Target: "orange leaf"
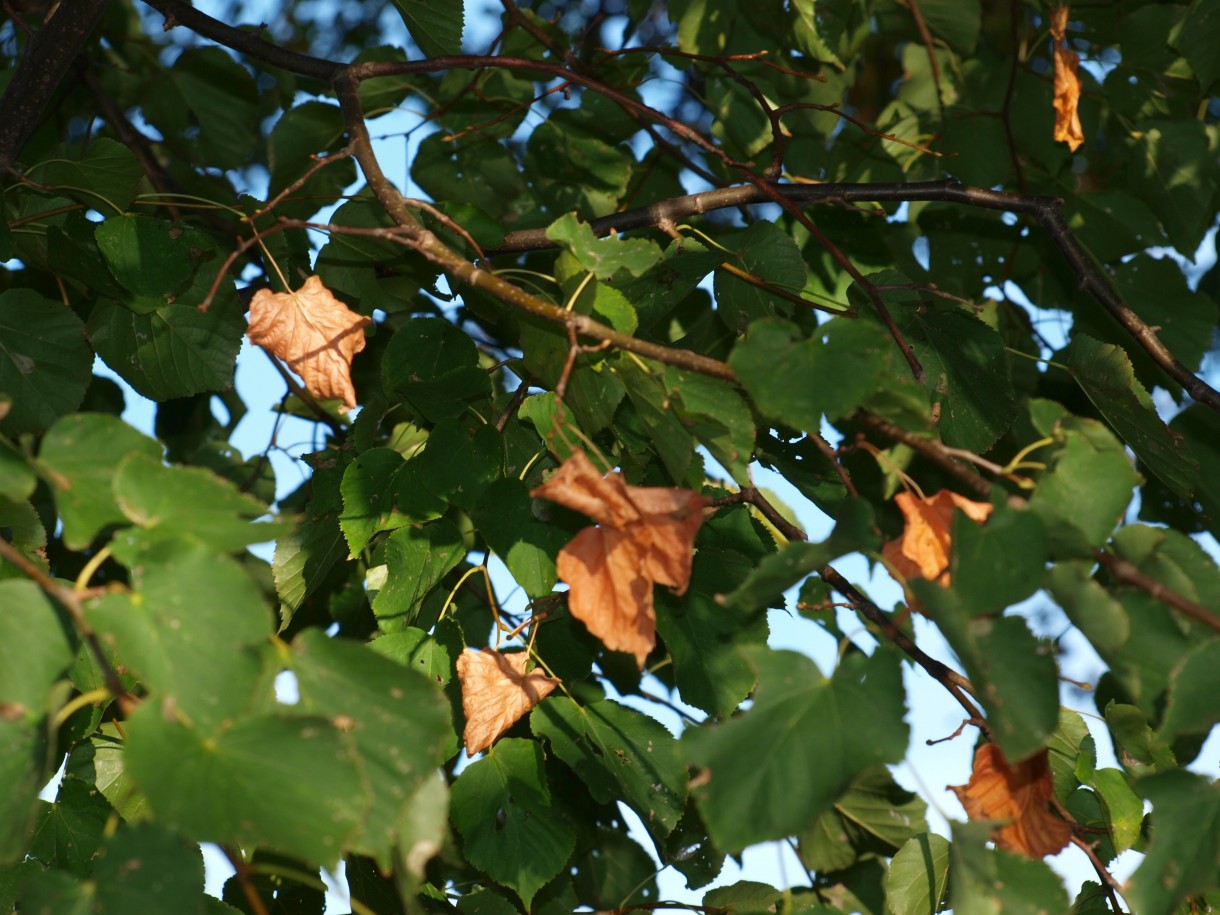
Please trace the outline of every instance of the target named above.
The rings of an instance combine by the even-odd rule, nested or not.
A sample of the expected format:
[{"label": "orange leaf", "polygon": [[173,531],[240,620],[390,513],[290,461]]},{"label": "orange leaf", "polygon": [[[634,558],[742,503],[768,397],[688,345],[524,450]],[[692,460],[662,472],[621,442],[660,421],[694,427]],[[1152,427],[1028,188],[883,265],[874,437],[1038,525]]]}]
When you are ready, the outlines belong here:
[{"label": "orange leaf", "polygon": [[573,615],[610,649],[634,654],[641,668],[656,643],[652,585],[665,584],[681,595],[689,584],[694,538],[702,522],[703,496],[689,489],[629,486],[617,472],[602,476],[583,452],[575,451],[546,482],[532,491],[533,497],[546,498],[595,518],[602,527],[582,530],[559,553],[556,572],[570,586],[569,607]]},{"label": "orange leaf", "polygon": [[466,721],[463,738],[467,753],[471,756],[487,748],[525,714],[555,689],[559,681],[549,676],[540,668],[526,673],[527,653],[506,654],[486,648],[479,651],[467,650],[458,657],[456,666],[462,694],[462,706]]},{"label": "orange leaf", "polygon": [[905,491],[898,494],[895,499],[906,520],[903,536],[883,545],[882,552],[886,560],[905,578],[918,577],[936,581],[946,587],[950,581],[948,569],[950,553],[953,510],[955,506],[976,522],[981,523],[991,514],[992,506],[988,503],[974,502],[946,489],[925,500]]},{"label": "orange leaf", "polygon": [[1050,812],[1049,803],[1053,794],[1053,783],[1046,749],[1015,765],[1008,764],[997,745],[988,743],[976,750],[971,778],[966,786],[950,786],[961,802],[970,820],[1008,820],[991,834],[998,848],[1022,853],[1035,859],[1055,854],[1067,846],[1071,836],[1071,824]]},{"label": "orange leaf", "polygon": [[1063,5],[1052,12],[1050,30],[1054,46],[1053,56],[1054,64],[1054,95],[1053,104],[1056,114],[1053,136],[1054,141],[1066,143],[1073,152],[1083,143],[1084,135],[1078,112],[1078,106],[1082,85],[1078,72],[1079,57],[1066,47],[1065,34],[1071,8]]},{"label": "orange leaf", "polygon": [[257,291],[251,302],[247,335],[253,344],[259,345],[286,362],[291,369],[300,376],[309,392],[320,400],[339,399],[343,401],[342,412],[356,406],[356,397],[350,374],[352,358],[366,346],[363,328],[372,322],[368,317],[356,314],[331,294],[317,275],[309,277],[301,288],[291,293],[272,293],[268,288]]}]

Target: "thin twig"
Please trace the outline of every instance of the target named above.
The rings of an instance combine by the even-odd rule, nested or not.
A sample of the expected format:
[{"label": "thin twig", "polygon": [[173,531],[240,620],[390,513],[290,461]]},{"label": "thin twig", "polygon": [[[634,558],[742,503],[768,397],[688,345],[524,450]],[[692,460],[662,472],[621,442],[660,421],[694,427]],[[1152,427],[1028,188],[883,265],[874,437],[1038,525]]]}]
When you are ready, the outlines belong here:
[{"label": "thin twig", "polygon": [[1156,600],[1183,613],[1213,630],[1220,631],[1220,615],[1192,601],[1170,587],[1140,571],[1135,565],[1104,549],[1096,549],[1092,552],[1095,558],[1115,580],[1137,587]]}]

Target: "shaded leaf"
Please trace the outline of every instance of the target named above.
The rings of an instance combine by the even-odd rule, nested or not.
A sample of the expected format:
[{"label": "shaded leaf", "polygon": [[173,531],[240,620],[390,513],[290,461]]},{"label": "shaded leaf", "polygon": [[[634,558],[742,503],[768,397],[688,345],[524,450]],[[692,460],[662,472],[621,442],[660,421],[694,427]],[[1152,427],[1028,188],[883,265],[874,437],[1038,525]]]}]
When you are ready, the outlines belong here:
[{"label": "shaded leaf", "polygon": [[14,288],[0,292],[0,395],[10,400],[7,411],[0,418],[0,430],[9,435],[25,432],[42,433],[57,419],[80,406],[92,376],[92,354],[84,339],[84,326],[73,310],[66,305],[44,298],[32,289]]}]

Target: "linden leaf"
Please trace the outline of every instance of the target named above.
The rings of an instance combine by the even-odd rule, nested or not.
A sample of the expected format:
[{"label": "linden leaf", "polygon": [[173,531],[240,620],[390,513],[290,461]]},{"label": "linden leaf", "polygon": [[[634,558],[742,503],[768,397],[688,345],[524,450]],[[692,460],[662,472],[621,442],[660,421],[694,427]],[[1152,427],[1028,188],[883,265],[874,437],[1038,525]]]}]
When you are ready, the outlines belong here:
[{"label": "linden leaf", "polygon": [[940,585],[947,586],[951,580],[948,572],[954,507],[958,508],[974,521],[981,523],[987,519],[993,508],[989,503],[975,502],[943,489],[928,499],[922,499],[905,490],[894,498],[906,521],[902,536],[883,545],[882,554],[892,568],[905,578],[918,577],[936,581]]},{"label": "linden leaf", "polygon": [[504,654],[489,648],[478,651],[466,650],[457,658],[456,667],[462,695],[462,706],[466,721],[463,738],[468,755],[472,756],[486,749],[518,720],[554,690],[560,681],[549,676],[541,668],[526,672],[528,657],[525,653]]},{"label": "linden leaf", "polygon": [[996,744],[987,743],[976,751],[971,778],[966,786],[950,786],[961,802],[970,820],[1007,820],[991,834],[999,849],[1022,853],[1032,858],[1039,858],[1058,853],[1071,839],[1071,824],[1052,813],[1049,806],[1053,793],[1053,782],[1046,748],[1015,765],[1009,764]]},{"label": "linden leaf", "polygon": [[669,585],[678,595],[684,593],[690,580],[694,538],[703,520],[704,497],[690,489],[629,486],[617,472],[602,476],[583,452],[575,451],[546,482],[532,491],[533,497],[546,498],[593,517],[601,526],[580,531],[559,553],[556,572],[569,586],[569,610],[608,648],[633,654],[641,668],[656,642],[653,584]]},{"label": "linden leaf", "polygon": [[1053,136],[1054,141],[1066,143],[1073,152],[1083,143],[1084,135],[1078,112],[1078,106],[1082,85],[1078,72],[1079,56],[1066,47],[1065,34],[1071,7],[1063,6],[1052,11],[1050,29],[1053,41],[1054,79],[1054,94],[1053,105],[1056,113]]},{"label": "linden leaf", "polygon": [[309,277],[301,288],[292,293],[273,293],[268,289],[258,290],[251,301],[247,334],[250,340],[286,362],[291,369],[302,378],[306,388],[319,400],[338,399],[343,402],[342,412],[355,407],[357,402],[350,374],[351,361],[365,346],[363,328],[371,323],[370,319],[352,311],[326,288],[319,277],[315,275]]}]

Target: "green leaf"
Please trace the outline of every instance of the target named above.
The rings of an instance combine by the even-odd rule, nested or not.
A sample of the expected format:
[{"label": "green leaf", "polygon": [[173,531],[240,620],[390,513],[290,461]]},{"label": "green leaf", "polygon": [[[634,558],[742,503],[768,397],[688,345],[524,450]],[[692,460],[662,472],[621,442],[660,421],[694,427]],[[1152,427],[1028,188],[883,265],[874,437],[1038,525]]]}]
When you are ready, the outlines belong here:
[{"label": "green leaf", "polygon": [[[705,770],[694,793],[714,841],[725,849],[741,849],[753,843],[790,835],[808,827],[867,766],[899,760],[906,749],[907,731],[901,699],[901,673],[896,657],[881,649],[868,658],[852,654],[844,658],[832,679],[825,679],[810,660],[792,652],[758,648],[748,651],[760,679],[752,708],[744,714],[720,725],[686,731],[681,742],[690,763]],[[741,747],[767,746],[765,755],[742,754]]]},{"label": "green leaf", "polygon": [[499,480],[487,488],[474,509],[473,518],[488,545],[504,563],[513,577],[531,599],[542,598],[552,591],[557,580],[555,558],[569,538],[566,532],[538,519],[534,514],[528,487],[520,480]]},{"label": "green leaf", "polygon": [[0,778],[6,787],[0,794],[0,861],[21,860],[26,850],[27,832],[38,804],[37,795],[56,766],[46,736],[45,716],[53,710],[48,707],[48,689],[71,662],[74,651],[65,628],[49,600],[33,582],[13,579],[0,582],[0,657]]},{"label": "green leaf", "polygon": [[1091,549],[1105,543],[1129,503],[1138,478],[1120,443],[1098,422],[1071,417],[1056,423],[1053,429],[1040,429],[1044,434],[1053,435],[1061,446],[1055,453],[1039,452],[1038,458],[1053,460],[1051,470],[1040,478],[1029,507],[1043,519],[1053,555],[1091,556]]},{"label": "green leaf", "polygon": [[445,503],[426,489],[421,482],[422,464],[418,461],[405,462],[400,454],[392,449],[379,447],[369,449],[356,456],[344,472],[341,486],[344,508],[338,520],[352,556],[358,556],[376,532],[396,530],[410,523],[423,523],[441,517],[446,509]]},{"label": "green leaf", "polygon": [[344,736],[330,720],[315,717],[243,716],[208,739],[193,727],[168,717],[161,702],[146,702],[127,720],[127,763],[133,779],[146,796],[157,821],[174,827],[194,840],[278,850],[317,864],[334,864],[361,823],[367,802],[357,760]]},{"label": "green leaf", "polygon": [[306,520],[277,540],[272,566],[276,593],[281,603],[281,631],[286,629],[307,598],[321,586],[336,563],[347,556],[347,545],[335,516],[328,513],[319,518]]},{"label": "green leaf", "polygon": [[930,31],[937,37],[945,40],[954,50],[963,55],[971,55],[975,52],[982,21],[982,0],[920,0],[919,9]]},{"label": "green leaf", "polygon": [[811,870],[826,872],[845,869],[861,858],[877,855],[889,858],[917,833],[926,832],[926,803],[897,784],[884,766],[864,770],[835,802],[832,808],[819,816],[815,823],[800,835],[801,856]]},{"label": "green leaf", "polygon": [[463,332],[446,321],[431,319],[415,319],[404,324],[393,335],[382,358],[382,379],[388,393],[399,396],[423,417],[433,423],[457,417],[466,410],[468,401],[486,397],[491,389],[489,374],[478,366],[479,354],[472,340]]},{"label": "green leaf", "polygon": [[183,142],[192,163],[229,170],[244,165],[262,142],[261,119],[265,112],[259,102],[258,90],[251,73],[220,47],[186,48],[164,74],[165,78],[152,81],[140,100],[143,116],[167,138]]},{"label": "green leaf", "polygon": [[1215,687],[1216,672],[1220,667],[1220,640],[1214,640],[1192,647],[1170,673],[1169,690],[1165,711],[1157,736],[1169,744],[1182,734],[1208,734],[1220,720],[1220,698]]},{"label": "green leaf", "polygon": [[38,459],[39,466],[55,494],[57,508],[63,523],[64,544],[72,549],[81,549],[89,545],[104,528],[127,521],[112,493],[112,482],[120,461],[138,455],[159,462],[163,448],[158,442],[140,433],[117,417],[103,414],[82,413],[63,417],[44,436]]},{"label": "green leaf", "polygon": [[1136,379],[1126,352],[1119,347],[1103,344],[1083,334],[1076,334],[1062,358],[1085,393],[1123,440],[1130,446],[1145,465],[1179,496],[1189,499],[1200,468],[1186,440],[1170,431],[1159,417],[1146,390]]},{"label": "green leaf", "polygon": [[1043,747],[1058,724],[1058,668],[1049,645],[1041,643],[1029,630],[1024,619],[1015,617],[971,616],[955,593],[932,582],[920,579],[909,581],[909,586],[924,605],[963,664],[967,676],[974,684],[994,738],[1007,759],[1023,759]]},{"label": "green leaf", "polygon": [[29,842],[29,854],[49,867],[59,868],[81,877],[88,876],[93,869],[93,862],[104,842],[105,827],[113,812],[109,804],[91,785],[74,778],[65,778],[60,782],[54,803],[42,803],[37,825]]},{"label": "green leaf", "polygon": [[1132,705],[1109,701],[1104,711],[1105,719],[1124,767],[1137,776],[1176,769],[1177,761],[1168,745],[1157,737],[1149,726],[1147,717],[1140,709]]},{"label": "green leaf", "polygon": [[379,656],[363,644],[328,637],[319,629],[309,629],[293,642],[290,665],[297,678],[300,711],[338,722],[357,759],[367,799],[367,815],[360,834],[351,841],[353,848],[376,859],[385,869],[391,866],[393,848],[410,849],[404,842],[412,837],[412,802],[416,800],[416,790],[457,746],[447,701],[436,686],[423,677],[404,677],[401,665]]},{"label": "green leaf", "polygon": [[948,884],[950,856],[950,843],[942,836],[926,832],[907,840],[891,860],[885,883],[887,905],[894,915],[934,915],[941,910]]},{"label": "green leaf", "polygon": [[1130,637],[1130,626],[1125,608],[1117,599],[1092,577],[1092,563],[1088,561],[1055,563],[1047,571],[1046,580],[1056,601],[1065,611],[1072,622],[1090,642],[1103,658],[1113,656],[1120,652]]},{"label": "green leaf", "polygon": [[411,36],[424,54],[428,57],[460,54],[464,19],[464,1],[458,0],[393,0]]},{"label": "green leaf", "polygon": [[554,753],[580,776],[595,799],[604,803],[623,800],[635,810],[650,833],[660,841],[674,829],[683,813],[686,800],[686,771],[679,757],[677,741],[662,724],[642,713],[608,700],[579,705],[567,698],[554,696],[543,701],[531,714],[531,728],[536,735],[547,738]]},{"label": "green leaf", "polygon": [[33,462],[12,444],[0,437],[0,497],[15,501],[26,500],[32,495],[37,484],[37,479],[33,467]]},{"label": "green leaf", "polygon": [[379,590],[373,601],[373,610],[383,631],[393,632],[414,624],[424,599],[449,571],[456,567],[465,554],[466,548],[461,534],[449,520],[441,519],[418,528],[408,527],[395,532],[386,543],[387,584]]},{"label": "green leaf", "polygon": [[578,856],[574,862],[573,886],[580,904],[591,907],[595,911],[615,911],[630,905],[646,904],[657,901],[656,864],[650,855],[631,837],[616,829],[601,828],[596,831],[594,844],[584,856]]},{"label": "green leaf", "polygon": [[771,885],[756,881],[742,880],[729,886],[717,888],[709,891],[703,897],[702,904],[705,909],[721,910],[732,915],[761,915],[779,910],[782,893]]},{"label": "green leaf", "polygon": [[[111,218],[97,226],[94,233],[98,248],[118,282],[136,297],[136,302],[124,304],[144,314],[166,304],[167,299],[189,279],[192,268],[187,242],[182,236],[182,231],[167,221],[133,215],[120,215]],[[148,307],[143,307],[141,300],[152,300]]]},{"label": "green leaf", "polygon": [[236,360],[245,328],[239,314],[229,308],[217,306],[203,313],[193,304],[169,304],[146,314],[138,314],[115,302],[101,302],[91,313],[88,323],[88,338],[104,361],[140,394],[157,401],[227,388],[232,385]]},{"label": "green leaf", "polygon": [[451,788],[451,818],[462,839],[467,860],[498,882],[516,891],[528,909],[540,888],[561,872],[575,848],[575,835],[561,811],[553,806],[544,770],[541,747],[537,742],[518,739],[502,739],[490,749],[485,757],[464,769]]},{"label": "green leaf", "polygon": [[1047,912],[1064,912],[1068,910],[1068,900],[1061,880],[1044,861],[984,847],[992,826],[986,823],[955,824],[952,831],[953,838],[950,870],[952,907],[956,915],[1035,915]]},{"label": "green leaf", "polygon": [[737,588],[722,599],[725,605],[738,608],[747,613],[756,613],[766,608],[782,604],[782,593],[825,565],[848,553],[876,548],[877,538],[873,530],[874,520],[871,506],[863,500],[850,500],[840,507],[836,523],[829,536],[820,543],[797,542],[789,543],[774,554],[765,557]]},{"label": "green leaf", "polygon": [[192,537],[220,552],[231,552],[253,543],[269,542],[286,529],[283,522],[253,523],[255,519],[267,513],[266,505],[239,490],[235,485],[207,470],[188,467],[167,467],[160,460],[144,454],[134,454],[122,459],[115,470],[112,485],[116,500],[125,517],[154,539],[161,537]]},{"label": "green leaf", "polygon": [[[764,221],[753,224],[730,243],[734,255],[727,260],[734,267],[789,295],[798,297],[806,282],[806,266],[800,251],[790,235],[774,223]],[[722,321],[732,330],[742,332],[757,319],[791,315],[794,306],[790,299],[778,296],[721,268],[715,272],[714,288],[718,312]]]},{"label": "green leaf", "polygon": [[1190,120],[1147,120],[1131,150],[1132,163],[1130,186],[1158,216],[1173,246],[1186,258],[1193,257],[1212,219],[1212,207],[1209,195],[1197,193],[1201,182],[1210,181],[1214,170],[1209,149],[1210,143],[1207,131],[1201,122]]},{"label": "green leaf", "polygon": [[117,214],[127,210],[138,192],[145,173],[132,151],[125,145],[107,137],[99,137],[92,140],[83,154],[65,153],[64,157],[48,160],[30,169],[30,177],[91,207],[110,210]]},{"label": "green leaf", "polygon": [[1196,0],[1189,7],[1172,41],[1173,46],[1182,52],[1198,79],[1203,95],[1208,95],[1213,85],[1220,76],[1220,55],[1216,52],[1220,44],[1220,3],[1215,0]]},{"label": "green leaf", "polygon": [[145,800],[132,781],[126,765],[125,742],[114,723],[104,721],[86,742],[74,747],[68,758],[66,774],[97,790],[125,820],[133,822],[143,818],[145,811]]},{"label": "green leaf", "polygon": [[669,405],[664,384],[653,373],[642,368],[634,360],[622,359],[615,364],[613,371],[621,380],[662,462],[675,482],[683,482],[694,452],[694,445],[690,433]]},{"label": "green leaf", "polygon": [[[345,126],[342,113],[338,106],[311,101],[296,106],[285,112],[272,129],[267,144],[267,157],[270,173],[267,197],[274,198],[302,179],[309,170],[316,167],[314,157],[327,152],[334,153],[344,146]],[[328,163],[276,204],[274,212],[278,217],[307,219],[322,208],[325,201],[333,199],[356,179],[355,166],[350,158]]]},{"label": "green leaf", "polygon": [[765,616],[747,614],[721,605],[717,596],[736,586],[753,568],[754,562],[742,553],[716,546],[702,546],[695,555],[690,588],[681,600],[660,589],[656,591],[657,630],[672,659],[676,684],[684,701],[717,717],[727,717],[750,692],[756,682],[754,669],[738,649],[742,646],[765,643],[768,631]]},{"label": "green leaf", "polygon": [[1143,802],[1129,786],[1126,775],[1120,770],[1112,768],[1102,768],[1095,771],[1091,784],[1102,801],[1112,845],[1116,854],[1127,850],[1134,846],[1139,838],[1144,817]]},{"label": "green leaf", "polygon": [[753,458],[755,435],[755,420],[749,406],[732,384],[668,365],[665,370],[664,382],[671,403],[679,418],[694,436],[740,485],[749,485],[749,465]]},{"label": "green leaf", "polygon": [[1220,787],[1204,776],[1182,771],[1173,771],[1140,779],[1136,787],[1152,802],[1152,836],[1144,859],[1123,894],[1132,910],[1145,915],[1171,915],[1187,897],[1215,888],[1220,869]]},{"label": "green leaf", "polygon": [[934,406],[939,403],[939,429],[943,443],[977,453],[985,453],[1008,429],[1017,416],[1018,408],[1003,338],[995,330],[966,310],[935,305],[920,305],[914,308],[898,303],[893,317],[907,335],[925,371],[925,383]]},{"label": "green leaf", "polygon": [[473,417],[440,422],[429,435],[423,453],[412,460],[419,463],[419,483],[437,497],[468,511],[473,508],[489,485],[504,475],[505,453],[504,439],[494,425],[484,423]]},{"label": "green leaf", "polygon": [[625,193],[632,172],[633,158],[626,148],[608,144],[603,138],[589,133],[580,119],[579,112],[560,110],[552,114],[534,130],[527,141],[524,165],[535,187],[538,197],[551,213],[560,214],[575,211],[588,219],[614,213]]},{"label": "green leaf", "polygon": [[581,221],[576,213],[569,213],[556,220],[547,230],[547,237],[573,256],[583,269],[599,279],[608,279],[621,271],[629,276],[640,277],[661,260],[662,251],[655,242],[645,239],[599,239],[587,223]]},{"label": "green leaf", "polygon": [[952,586],[972,615],[1001,611],[1027,598],[1038,589],[1047,559],[1046,533],[1041,521],[1034,513],[1001,505],[995,509],[984,525],[977,524],[960,512],[955,513],[952,532],[952,552],[950,566]]},{"label": "green leaf", "polygon": [[886,347],[892,345],[879,326],[869,321],[834,318],[819,326],[807,340],[793,324],[775,319],[752,322],[745,337],[734,349],[729,362],[761,411],[776,422],[814,434],[820,433],[823,416],[833,420],[849,415],[876,390],[876,377],[881,371]]},{"label": "green leaf", "polygon": [[202,731],[213,729],[248,705],[263,675],[263,662],[255,647],[265,642],[271,634],[272,618],[259,590],[237,563],[200,544],[158,542],[119,547],[116,543],[116,553],[132,570],[134,592],[107,594],[88,606],[85,614],[104,644],[116,652],[123,664],[137,673],[146,687],[181,710]]},{"label": "green leaf", "polygon": [[0,418],[0,432],[10,435],[26,432],[42,433],[58,418],[75,410],[82,402],[92,375],[93,356],[83,338],[83,325],[73,310],[62,303],[46,299],[32,289],[14,288],[0,292],[0,395],[12,400],[7,413]]}]

